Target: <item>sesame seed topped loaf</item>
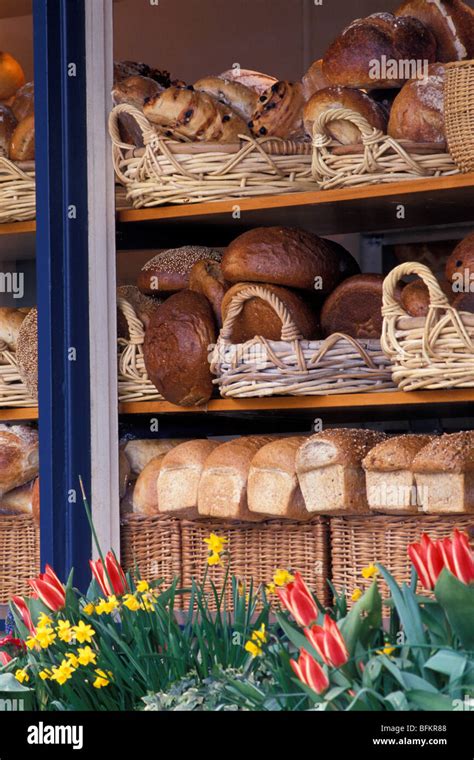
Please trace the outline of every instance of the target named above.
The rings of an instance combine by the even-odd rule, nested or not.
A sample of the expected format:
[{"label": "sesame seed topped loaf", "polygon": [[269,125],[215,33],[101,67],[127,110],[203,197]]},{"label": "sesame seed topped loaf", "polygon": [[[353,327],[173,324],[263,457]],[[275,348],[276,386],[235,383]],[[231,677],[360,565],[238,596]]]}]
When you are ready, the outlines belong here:
[{"label": "sesame seed topped loaf", "polygon": [[180,248],[161,251],[148,261],[142,268],[138,278],[137,284],[141,292],[147,295],[157,295],[164,293],[176,292],[188,288],[190,272],[196,263],[204,259],[220,262],[222,258],[221,253],[211,248],[200,246],[185,246]]}]

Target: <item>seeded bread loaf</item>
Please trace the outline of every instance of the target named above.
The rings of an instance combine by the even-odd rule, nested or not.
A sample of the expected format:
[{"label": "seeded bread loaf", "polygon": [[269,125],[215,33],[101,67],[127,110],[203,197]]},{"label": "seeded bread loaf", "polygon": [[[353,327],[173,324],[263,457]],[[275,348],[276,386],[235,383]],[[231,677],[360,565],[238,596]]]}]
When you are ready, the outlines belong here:
[{"label": "seeded bread loaf", "polygon": [[299,448],[306,440],[306,436],[282,437],[267,444],[258,450],[251,462],[248,479],[248,506],[250,511],[274,517],[298,520],[307,520],[312,516],[306,509],[296,473],[296,455]]},{"label": "seeded bread loaf", "polygon": [[190,519],[199,516],[198,509],[198,489],[201,476],[206,460],[211,453],[219,446],[219,442],[204,439],[185,442],[176,447],[165,455],[160,469],[158,481],[158,499],[160,512]]},{"label": "seeded bread loaf", "polygon": [[369,507],[376,511],[395,514],[417,513],[421,505],[421,499],[418,493],[412,470],[413,459],[421,450],[433,440],[433,435],[414,435],[408,434],[400,436],[393,436],[381,442],[369,451],[362,463],[366,475],[367,497]]},{"label": "seeded bread loaf", "polygon": [[474,512],[474,430],[451,434],[445,434],[435,438],[417,454],[412,463],[412,470],[414,474],[417,487],[421,495],[423,511],[429,513],[451,514],[468,513]]},{"label": "seeded bread loaf", "polygon": [[199,261],[206,259],[219,263],[223,255],[214,249],[200,246],[186,246],[176,249],[171,249],[159,252],[143,266],[138,278],[137,285],[141,292],[147,295],[158,295],[162,293],[173,293],[188,288],[189,284],[190,273],[194,265]]},{"label": "seeded bread loaf", "polygon": [[296,470],[307,510],[324,514],[343,513],[368,513],[365,478],[362,461],[372,448],[386,438],[385,434],[369,430],[340,428],[326,430],[310,437],[299,449],[296,458]]}]

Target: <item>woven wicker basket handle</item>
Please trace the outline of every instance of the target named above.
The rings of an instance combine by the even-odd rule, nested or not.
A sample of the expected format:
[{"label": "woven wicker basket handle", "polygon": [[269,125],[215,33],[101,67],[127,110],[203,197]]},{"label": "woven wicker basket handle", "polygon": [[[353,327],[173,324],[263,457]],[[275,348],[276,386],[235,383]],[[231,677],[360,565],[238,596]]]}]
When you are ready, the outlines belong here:
[{"label": "woven wicker basket handle", "polygon": [[430,307],[435,308],[450,308],[449,302],[446,296],[441,289],[438,282],[430,269],[426,266],[417,262],[405,262],[392,270],[385,279],[383,285],[383,303],[382,312],[383,316],[395,315],[398,316],[409,316],[396,298],[396,288],[399,281],[404,275],[418,275],[429,290]]},{"label": "woven wicker basket handle", "polygon": [[313,143],[315,147],[323,147],[330,144],[332,140],[328,133],[328,125],[334,121],[346,121],[355,125],[361,133],[362,142],[365,146],[379,139],[384,135],[381,131],[371,126],[365,118],[350,109],[342,108],[333,108],[323,112],[314,123],[313,130]]},{"label": "woven wicker basket handle", "polygon": [[281,340],[286,341],[290,341],[303,338],[294,322],[288,309],[276,295],[264,287],[259,285],[253,285],[245,288],[235,295],[231,301],[220,334],[221,340],[230,343],[231,341],[232,329],[237,318],[240,314],[246,301],[254,297],[259,298],[265,301],[272,307],[282,323]]},{"label": "woven wicker basket handle", "polygon": [[127,342],[126,340],[127,345],[142,345],[144,341],[145,331],[144,325],[137,315],[132,305],[125,299],[121,297],[117,297],[117,305],[126,320],[129,332],[130,338]]},{"label": "woven wicker basket handle", "polygon": [[122,114],[127,114],[134,118],[142,133],[145,146],[156,134],[154,127],[140,110],[127,104],[119,104],[112,109],[109,116],[109,131],[114,145],[119,148],[129,150],[137,146],[123,143],[120,136],[119,117]]},{"label": "woven wicker basket handle", "polygon": [[377,366],[358,340],[344,333],[336,332],[328,336],[321,345],[319,349],[311,358],[309,365],[317,365],[318,363],[340,340],[344,340],[350,343],[359,354],[367,366],[375,370]]}]

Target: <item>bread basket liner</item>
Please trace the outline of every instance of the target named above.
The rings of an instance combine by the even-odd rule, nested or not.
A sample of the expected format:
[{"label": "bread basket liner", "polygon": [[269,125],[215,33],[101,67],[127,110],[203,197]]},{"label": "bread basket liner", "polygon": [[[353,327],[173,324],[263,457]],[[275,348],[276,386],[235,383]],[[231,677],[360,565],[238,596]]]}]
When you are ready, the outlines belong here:
[{"label": "bread basket liner", "polygon": [[23,162],[15,163],[4,156],[0,156],[0,223],[10,223],[33,220],[36,214],[35,177],[35,162]]},{"label": "bread basket liner", "polygon": [[[109,129],[113,145],[113,158],[117,179],[127,188],[126,199],[136,208],[172,203],[183,204],[238,197],[244,197],[312,190],[314,186],[311,170],[311,143],[286,140],[270,137],[256,138],[242,134],[240,144],[180,142],[171,138],[150,123],[140,110],[125,104],[121,104],[114,107],[109,116]],[[121,141],[119,127],[119,118],[121,114],[128,114],[134,118],[143,135],[144,149],[138,149]]]},{"label": "bread basket liner", "polygon": [[[276,295],[261,285],[250,285],[235,295],[230,304],[217,342],[211,355],[211,370],[218,378],[214,381],[222,396],[240,398],[279,395],[323,395],[372,391],[387,391],[395,388],[391,378],[390,363],[384,355],[378,340],[357,340],[342,333],[335,333],[321,341],[309,341],[302,338],[287,308]],[[232,328],[246,301],[254,297],[264,299],[274,310],[282,322],[281,341],[271,341],[259,336],[243,344],[231,344]]]},{"label": "bread basket liner", "polygon": [[[449,302],[429,268],[417,262],[405,262],[391,271],[383,283],[383,324],[381,340],[382,349],[391,362],[393,369],[393,379],[400,389],[408,391],[427,389],[460,388],[474,387],[474,314],[456,310]],[[407,314],[396,298],[395,292],[397,284],[403,276],[417,274],[428,288],[430,301],[426,318],[412,317]]]}]

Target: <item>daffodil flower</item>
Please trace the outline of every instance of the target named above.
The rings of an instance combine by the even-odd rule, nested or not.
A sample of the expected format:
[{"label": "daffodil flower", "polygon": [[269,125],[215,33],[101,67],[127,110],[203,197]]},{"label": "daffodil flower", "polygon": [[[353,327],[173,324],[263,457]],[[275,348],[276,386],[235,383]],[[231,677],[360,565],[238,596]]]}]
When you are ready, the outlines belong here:
[{"label": "daffodil flower", "polygon": [[15,677],[17,681],[22,684],[22,683],[27,682],[30,680],[27,672],[26,669],[17,669],[15,673]]},{"label": "daffodil flower", "polygon": [[111,682],[107,675],[103,670],[97,669],[95,672],[97,676],[93,684],[93,688],[99,689],[107,686]]},{"label": "daffodil flower", "polygon": [[52,625],[53,621],[49,616],[44,613],[41,613],[38,620],[36,627],[39,629]]},{"label": "daffodil flower", "polygon": [[208,538],[204,539],[204,543],[206,543],[209,549],[212,554],[219,554],[223,552],[225,548],[225,544],[228,543],[228,538],[220,537],[213,533],[212,532]]},{"label": "daffodil flower", "polygon": [[144,593],[149,590],[149,583],[145,580],[139,580],[136,586],[136,589],[138,593]]},{"label": "daffodil flower", "polygon": [[51,627],[44,627],[37,630],[36,637],[35,636],[36,641],[42,649],[48,648],[55,640],[58,637]]},{"label": "daffodil flower", "polygon": [[88,603],[88,604],[84,606],[83,610],[85,614],[90,616],[91,615],[94,613],[95,609],[95,605],[92,603]]},{"label": "daffodil flower", "polygon": [[128,594],[123,597],[123,603],[125,607],[132,611],[137,611],[141,609],[141,605],[139,601],[135,595]]},{"label": "daffodil flower", "polygon": [[207,562],[209,566],[214,566],[222,564],[221,556],[217,553],[212,553],[208,558]]},{"label": "daffodil flower", "polygon": [[369,566],[362,569],[361,573],[364,579],[368,579],[375,578],[379,573],[379,571],[373,563],[369,565]]},{"label": "daffodil flower", "polygon": [[74,626],[72,629],[74,633],[76,640],[80,643],[92,643],[92,638],[95,634],[94,629],[90,625],[86,624],[81,620],[78,625]]},{"label": "daffodil flower", "polygon": [[294,577],[289,571],[282,569],[277,569],[274,575],[273,581],[275,585],[281,587],[286,585],[289,583],[294,581]]},{"label": "daffodil flower", "polygon": [[58,634],[59,639],[64,642],[70,643],[74,635],[71,626],[70,622],[67,620],[59,620],[56,630]]},{"label": "daffodil flower", "polygon": [[396,649],[396,647],[388,644],[381,650],[377,650],[376,654],[381,655],[385,655],[390,656]]},{"label": "daffodil flower", "polygon": [[351,596],[351,600],[354,602],[356,602],[362,597],[363,593],[361,589],[359,588],[355,588]]},{"label": "daffodil flower", "polygon": [[254,658],[262,655],[263,651],[260,646],[251,641],[248,641],[245,645],[245,650],[251,654]]},{"label": "daffodil flower", "polygon": [[90,646],[87,646],[83,648],[78,648],[78,655],[77,659],[80,665],[86,666],[90,664],[95,664],[97,658],[96,653],[92,650]]}]

